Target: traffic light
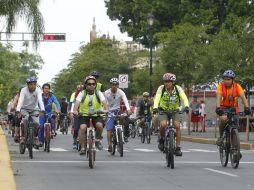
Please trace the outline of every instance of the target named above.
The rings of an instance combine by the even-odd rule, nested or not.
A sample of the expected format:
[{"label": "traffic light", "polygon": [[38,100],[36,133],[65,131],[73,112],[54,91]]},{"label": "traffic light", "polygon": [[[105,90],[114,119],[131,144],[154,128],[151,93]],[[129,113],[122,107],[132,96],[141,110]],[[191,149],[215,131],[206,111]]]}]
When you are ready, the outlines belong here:
[{"label": "traffic light", "polygon": [[43,41],[65,41],[65,34],[54,34],[50,33],[52,34],[43,34]]}]

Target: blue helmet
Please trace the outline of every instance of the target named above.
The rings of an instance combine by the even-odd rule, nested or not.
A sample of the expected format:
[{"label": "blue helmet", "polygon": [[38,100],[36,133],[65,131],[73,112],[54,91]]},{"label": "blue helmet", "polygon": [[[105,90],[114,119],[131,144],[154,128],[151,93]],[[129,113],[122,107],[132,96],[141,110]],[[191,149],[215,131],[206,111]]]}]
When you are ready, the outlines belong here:
[{"label": "blue helmet", "polygon": [[235,78],[235,73],[231,70],[227,70],[223,73],[223,77],[234,78]]},{"label": "blue helmet", "polygon": [[92,71],[90,74],[90,76],[99,77],[101,75],[96,71]]},{"label": "blue helmet", "polygon": [[33,83],[31,82],[37,83],[37,78],[34,76],[30,76],[32,77],[28,77],[26,80],[26,83]]}]

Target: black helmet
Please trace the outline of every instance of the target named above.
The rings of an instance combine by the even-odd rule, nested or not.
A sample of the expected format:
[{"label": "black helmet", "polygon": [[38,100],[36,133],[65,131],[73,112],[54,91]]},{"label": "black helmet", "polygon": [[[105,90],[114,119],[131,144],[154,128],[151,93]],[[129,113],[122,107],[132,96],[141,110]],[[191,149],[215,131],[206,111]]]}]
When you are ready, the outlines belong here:
[{"label": "black helmet", "polygon": [[95,77],[99,77],[101,75],[96,71],[92,71],[90,74],[90,75]]}]

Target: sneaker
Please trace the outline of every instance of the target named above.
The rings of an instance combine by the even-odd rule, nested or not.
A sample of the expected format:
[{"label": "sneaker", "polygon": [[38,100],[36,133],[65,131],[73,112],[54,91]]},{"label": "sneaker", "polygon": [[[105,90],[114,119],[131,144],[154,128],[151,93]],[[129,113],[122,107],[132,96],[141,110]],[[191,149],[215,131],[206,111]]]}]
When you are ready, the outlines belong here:
[{"label": "sneaker", "polygon": [[160,151],[164,151],[164,140],[163,139],[159,139],[158,143],[159,141],[158,148]]},{"label": "sneaker", "polygon": [[96,141],[95,144],[95,145],[98,150],[102,150],[103,148],[103,147],[100,141]]},{"label": "sneaker", "polygon": [[125,143],[129,142],[128,137],[124,137],[124,142],[127,142]]},{"label": "sneaker", "polygon": [[216,140],[216,145],[219,146],[221,146],[223,143],[223,138],[222,137],[218,137],[217,142]]},{"label": "sneaker", "polygon": [[177,147],[175,151],[175,155],[178,156],[182,156],[181,148],[179,147]]},{"label": "sneaker", "polygon": [[20,140],[19,136],[14,136],[14,141],[15,143],[19,143],[19,138]]},{"label": "sneaker", "polygon": [[73,144],[73,148],[74,150],[77,149],[77,144]]},{"label": "sneaker", "polygon": [[109,145],[108,148],[108,152],[110,152],[111,154],[113,147],[112,149],[112,145]]},{"label": "sneaker", "polygon": [[81,149],[80,153],[81,157],[82,155],[86,155],[86,150],[85,149]]}]

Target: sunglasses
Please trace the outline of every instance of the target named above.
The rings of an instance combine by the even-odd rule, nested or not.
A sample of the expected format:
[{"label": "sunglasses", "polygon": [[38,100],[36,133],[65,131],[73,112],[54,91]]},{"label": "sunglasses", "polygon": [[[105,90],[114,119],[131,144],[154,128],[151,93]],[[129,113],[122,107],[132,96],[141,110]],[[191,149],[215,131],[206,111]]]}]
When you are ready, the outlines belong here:
[{"label": "sunglasses", "polygon": [[172,83],[174,81],[168,80],[166,81],[163,82],[165,83]]},{"label": "sunglasses", "polygon": [[95,83],[87,83],[88,86],[95,86],[97,84]]}]

